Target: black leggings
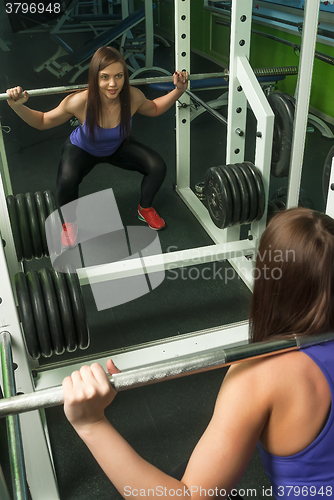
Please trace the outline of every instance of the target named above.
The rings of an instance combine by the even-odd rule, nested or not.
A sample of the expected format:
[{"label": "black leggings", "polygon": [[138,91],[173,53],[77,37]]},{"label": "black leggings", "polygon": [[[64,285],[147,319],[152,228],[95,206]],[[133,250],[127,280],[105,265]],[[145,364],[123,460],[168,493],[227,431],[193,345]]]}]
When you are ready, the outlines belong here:
[{"label": "black leggings", "polygon": [[126,170],[131,170],[140,172],[144,176],[141,185],[141,193],[140,204],[143,208],[147,208],[151,206],[155,195],[159,189],[166,175],[166,165],[160,155],[153,150],[131,138],[121,144],[116,152],[109,156],[105,157],[96,157],[76,146],[71,143],[69,138],[65,143],[62,150],[57,179],[57,197],[59,205],[62,206],[77,199],[79,195],[79,186],[85,176],[99,163],[108,163]]}]

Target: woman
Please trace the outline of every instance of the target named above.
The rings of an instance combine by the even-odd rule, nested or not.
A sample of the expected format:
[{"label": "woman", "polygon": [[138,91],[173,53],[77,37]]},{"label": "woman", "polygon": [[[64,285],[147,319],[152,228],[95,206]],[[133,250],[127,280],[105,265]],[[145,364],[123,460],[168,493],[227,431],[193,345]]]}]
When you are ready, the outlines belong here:
[{"label": "woman", "polygon": [[[63,381],[66,416],[109,478],[124,497],[139,496],[152,496],[152,491],[164,491],[166,496],[190,497],[217,496],[225,498],[238,483],[258,443],[264,467],[272,483],[274,496],[278,499],[305,498],[323,499],[334,495],[334,414],[331,406],[334,395],[334,341],[328,343],[245,362],[231,366],[223,382],[217,399],[213,416],[204,434],[193,451],[181,481],[165,474],[143,460],[127,443],[104,417],[104,409],[116,397],[100,364],[85,366]],[[327,216],[302,207],[278,213],[270,222],[261,239],[257,257],[254,287],[250,315],[250,327],[253,341],[266,340],[273,337],[286,337],[293,334],[310,335],[334,328],[334,220]],[[110,374],[118,372],[110,359],[106,365]]]},{"label": "woman", "polygon": [[[81,125],[73,131],[63,148],[57,178],[57,196],[60,207],[78,199],[79,184],[97,163],[109,163],[124,169],[138,171],[143,174],[140,202],[138,206],[138,218],[148,223],[152,229],[158,230],[165,227],[165,222],[158,215],[152,206],[153,200],[165,177],[166,165],[160,156],[153,150],[139,143],[130,137],[132,117],[135,113],[153,117],[161,115],[172,106],[187,88],[188,73],[176,71],[174,75],[174,84],[176,88],[169,93],[152,101],[145,98],[144,94],[137,88],[130,86],[126,62],[117,50],[111,47],[101,47],[93,56],[89,70],[88,89],[68,95],[55,109],[45,113],[33,110],[24,106],[29,97],[26,90],[22,98],[22,87],[17,87],[7,90],[9,106],[27,123],[40,130],[49,129],[64,123],[75,115]],[[62,243],[64,247],[75,246],[77,235],[77,228],[74,211],[63,226]]]}]

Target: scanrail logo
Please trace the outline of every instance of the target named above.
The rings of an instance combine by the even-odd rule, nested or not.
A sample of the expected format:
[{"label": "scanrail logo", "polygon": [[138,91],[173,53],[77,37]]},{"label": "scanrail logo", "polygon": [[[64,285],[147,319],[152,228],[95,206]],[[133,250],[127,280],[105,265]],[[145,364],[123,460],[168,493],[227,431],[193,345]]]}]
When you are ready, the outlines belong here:
[{"label": "scanrail logo", "polygon": [[[157,232],[145,226],[123,226],[112,188],[80,198],[61,207],[60,211],[54,210],[47,218],[45,224],[46,235],[51,262],[54,269],[61,272],[77,272],[80,268],[80,276],[85,276],[90,284],[96,305],[99,311],[129,302],[146,294],[160,285],[165,277],[161,245]],[[61,235],[63,227],[63,222],[75,222],[77,227],[77,244],[71,248],[62,247]],[[155,256],[155,272],[149,272],[145,267],[145,258]]]}]

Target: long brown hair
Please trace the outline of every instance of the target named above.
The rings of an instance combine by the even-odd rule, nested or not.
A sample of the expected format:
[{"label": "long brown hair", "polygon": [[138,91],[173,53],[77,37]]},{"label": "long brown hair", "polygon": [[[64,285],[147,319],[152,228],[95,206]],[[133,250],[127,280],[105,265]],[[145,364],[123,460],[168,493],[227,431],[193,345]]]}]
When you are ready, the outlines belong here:
[{"label": "long brown hair", "polygon": [[131,109],[130,90],[129,75],[125,60],[115,48],[108,46],[99,48],[94,54],[89,67],[88,86],[88,94],[87,107],[86,122],[90,137],[93,137],[94,130],[101,121],[102,115],[102,106],[99,87],[99,81],[98,77],[100,72],[112,63],[119,62],[123,65],[124,79],[124,84],[119,96],[120,96],[121,110],[120,129],[126,138],[129,137],[131,125]]},{"label": "long brown hair", "polygon": [[281,212],[272,219],[262,236],[259,247],[254,272],[254,287],[250,313],[250,333],[253,341],[261,341],[273,336],[297,334],[308,335],[325,331],[334,327],[334,305],[333,301],[334,281],[334,220],[327,215],[305,208],[295,208]]}]

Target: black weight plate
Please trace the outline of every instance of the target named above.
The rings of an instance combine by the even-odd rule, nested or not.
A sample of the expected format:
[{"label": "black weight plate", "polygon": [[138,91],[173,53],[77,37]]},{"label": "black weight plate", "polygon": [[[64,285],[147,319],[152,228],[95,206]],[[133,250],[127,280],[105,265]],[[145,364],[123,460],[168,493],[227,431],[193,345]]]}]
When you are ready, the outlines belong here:
[{"label": "black weight plate", "polygon": [[56,271],[52,268],[52,276],[55,289],[57,297],[60,314],[62,322],[66,348],[70,352],[77,350],[78,342],[76,333],[76,329],[74,317],[72,309],[71,300],[68,290],[66,282],[65,276],[62,272]]},{"label": "black weight plate", "polygon": [[296,101],[295,97],[287,93],[283,93],[283,94],[289,101],[292,105],[295,112],[295,110]]},{"label": "black weight plate", "polygon": [[53,347],[53,351],[57,354],[62,354],[65,350],[66,346],[58,303],[58,301],[50,269],[43,268],[39,270],[40,281],[42,288],[46,310],[51,338]]},{"label": "black weight plate", "polygon": [[329,188],[330,176],[331,170],[332,160],[334,156],[334,145],[330,150],[325,160],[325,164],[324,165],[322,178],[323,196],[325,201],[327,202],[328,192]]},{"label": "black weight plate", "polygon": [[41,355],[45,357],[50,357],[52,354],[52,345],[46,309],[41,285],[38,273],[37,271],[32,270],[27,273],[28,286],[34,318],[40,346]]},{"label": "black weight plate", "polygon": [[249,219],[245,222],[249,223],[254,222],[257,216],[258,205],[258,201],[257,188],[253,176],[248,167],[241,163],[236,164],[239,166],[244,176],[246,181],[249,194]]},{"label": "black weight plate", "polygon": [[34,257],[39,259],[43,257],[43,248],[40,229],[39,224],[37,212],[34,196],[32,193],[28,192],[25,195],[29,225],[32,238],[32,242],[34,251]]},{"label": "black weight plate", "polygon": [[226,227],[225,223],[226,219],[226,213],[223,207],[223,205],[227,203],[227,198],[226,191],[219,186],[222,184],[221,177],[221,171],[216,167],[211,167],[206,173],[204,184],[204,188],[206,204],[211,218],[214,223],[218,228],[222,228]]},{"label": "black weight plate", "polygon": [[34,359],[38,359],[40,356],[40,347],[35,323],[33,313],[26,275],[22,272],[20,272],[15,275],[14,279],[18,303],[18,306],[26,343],[29,355]]},{"label": "black weight plate", "polygon": [[271,200],[269,200],[268,203],[267,220],[267,225],[269,221],[270,221],[272,217],[277,214],[279,210],[275,203]]},{"label": "black weight plate", "polygon": [[20,232],[23,251],[23,256],[25,260],[32,260],[33,256],[33,251],[32,238],[30,230],[28,216],[27,211],[26,200],[24,194],[17,194],[15,197],[17,213],[18,215],[19,228]]},{"label": "black weight plate", "polygon": [[79,280],[76,272],[71,272],[70,267],[66,270],[68,271],[65,275],[72,306],[78,340],[78,344],[81,349],[86,349],[89,345],[89,332],[86,313],[85,307],[81,291]]},{"label": "black weight plate", "polygon": [[238,182],[239,187],[241,194],[241,198],[242,202],[241,207],[241,211],[240,224],[245,224],[249,217],[249,194],[247,184],[244,175],[241,170],[237,165],[230,165],[230,167],[233,171],[235,175]]},{"label": "black weight plate", "polygon": [[220,167],[228,180],[231,192],[233,208],[233,215],[231,223],[232,226],[240,224],[241,218],[241,206],[242,202],[241,195],[237,179],[232,169],[231,170],[231,165],[226,165]]},{"label": "black weight plate", "polygon": [[287,199],[287,194],[288,190],[286,186],[280,186],[282,187],[278,188],[272,196],[271,199],[278,208],[279,210],[283,210],[286,209]]},{"label": "black weight plate", "polygon": [[232,219],[232,211],[231,194],[228,182],[226,178],[219,167],[212,167],[206,172],[205,183],[205,190],[206,202],[211,218],[217,227],[221,229],[226,228],[230,223]]},{"label": "black weight plate", "polygon": [[271,200],[276,206],[278,209],[279,210],[285,210],[286,208],[287,199],[286,196],[282,196],[279,198],[275,198]]},{"label": "black weight plate", "polygon": [[[249,191],[250,195],[250,211],[249,216],[248,223],[254,222],[257,218],[258,214],[258,205],[259,207],[258,198],[258,191],[256,183],[254,179],[253,173],[250,170],[248,166],[242,164],[244,168],[243,172],[246,178],[246,182],[248,182],[248,186]],[[247,180],[248,177],[248,181]]]},{"label": "black weight plate", "polygon": [[313,210],[314,210],[314,204],[312,200],[308,194],[305,190],[301,188],[300,190],[299,197],[299,205],[302,207],[309,208]]},{"label": "black weight plate", "polygon": [[48,190],[44,192],[44,195],[47,211],[48,216],[50,216],[50,222],[48,234],[51,238],[50,245],[48,245],[50,254],[56,255],[60,255],[62,250],[61,241],[61,226],[56,203],[53,193]]},{"label": "black weight plate", "polygon": [[282,92],[275,91],[267,97],[269,103],[275,116],[272,151],[271,170],[272,175],[276,177],[281,177],[288,176],[289,171],[293,133],[294,108],[289,99]]},{"label": "black weight plate", "polygon": [[23,251],[21,238],[19,226],[15,199],[13,195],[9,195],[6,199],[9,217],[11,225],[14,243],[18,260],[20,263],[23,259]]},{"label": "black weight plate", "polygon": [[230,184],[227,177],[224,172],[221,169],[221,167],[217,167],[221,170],[221,179],[224,185],[227,195],[227,203],[225,208],[226,214],[226,220],[225,222],[226,226],[224,227],[229,227],[233,225],[234,209],[232,192],[231,189]]},{"label": "black weight plate", "polygon": [[40,191],[39,191],[35,193],[34,194],[35,201],[40,231],[42,241],[43,251],[44,255],[48,257],[49,256],[49,252],[46,238],[45,227],[45,222],[48,215],[47,212],[45,202],[44,194]]},{"label": "black weight plate", "polygon": [[286,197],[287,196],[287,192],[288,190],[286,186],[281,186],[281,187],[277,189],[271,197],[271,200],[278,198]]},{"label": "black weight plate", "polygon": [[[306,191],[302,188],[300,190],[299,196],[299,200],[298,205],[302,207],[308,208],[313,210],[314,209],[314,205],[312,200]],[[277,189],[271,197],[271,200],[283,198],[285,198],[285,204],[287,199],[288,189],[286,186],[281,186],[281,187]]]},{"label": "black weight plate", "polygon": [[254,177],[255,182],[257,186],[258,194],[258,211],[256,219],[258,221],[261,219],[264,213],[265,207],[265,202],[266,200],[265,195],[265,191],[261,172],[260,171],[253,163],[245,161],[244,164],[249,167],[250,170]]}]

